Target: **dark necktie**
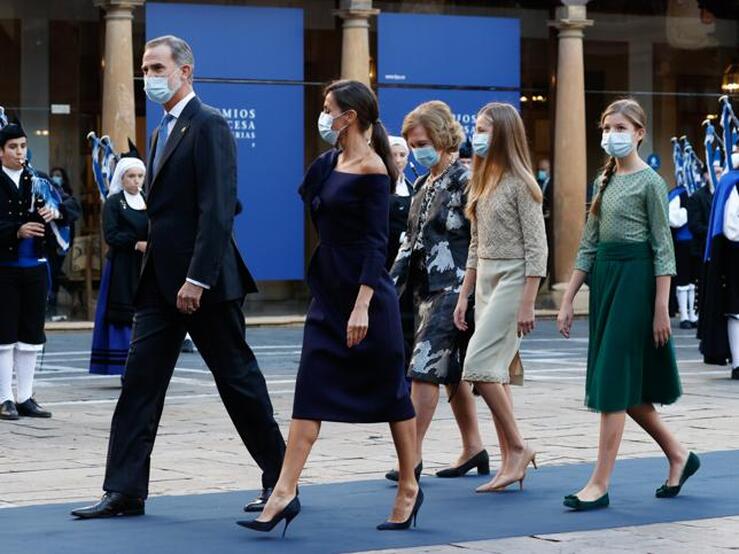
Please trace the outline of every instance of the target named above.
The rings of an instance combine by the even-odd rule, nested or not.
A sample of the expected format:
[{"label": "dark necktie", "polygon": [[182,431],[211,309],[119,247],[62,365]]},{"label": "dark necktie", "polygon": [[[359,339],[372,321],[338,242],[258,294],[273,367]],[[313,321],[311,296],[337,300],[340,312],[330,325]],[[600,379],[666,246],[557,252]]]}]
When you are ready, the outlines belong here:
[{"label": "dark necktie", "polygon": [[158,136],[156,146],[154,161],[154,171],[158,170],[159,166],[166,144],[168,136],[168,127],[170,122],[177,118],[169,113],[165,113],[159,126]]}]

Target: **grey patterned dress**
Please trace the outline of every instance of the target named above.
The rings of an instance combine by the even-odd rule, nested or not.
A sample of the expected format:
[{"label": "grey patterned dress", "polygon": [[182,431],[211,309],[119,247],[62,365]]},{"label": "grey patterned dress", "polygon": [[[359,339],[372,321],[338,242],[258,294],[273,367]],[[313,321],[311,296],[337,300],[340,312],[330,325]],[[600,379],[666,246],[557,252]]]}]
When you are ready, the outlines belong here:
[{"label": "grey patterned dress", "polygon": [[435,182],[429,183],[425,175],[416,182],[416,192],[409,216],[407,233],[391,271],[391,276],[401,294],[408,286],[413,292],[417,316],[417,324],[414,347],[408,373],[412,379],[440,384],[458,384],[461,378],[464,350],[469,339],[469,333],[462,334],[453,324],[453,314],[464,277],[470,239],[470,224],[464,214],[469,171],[457,161],[449,166]]}]

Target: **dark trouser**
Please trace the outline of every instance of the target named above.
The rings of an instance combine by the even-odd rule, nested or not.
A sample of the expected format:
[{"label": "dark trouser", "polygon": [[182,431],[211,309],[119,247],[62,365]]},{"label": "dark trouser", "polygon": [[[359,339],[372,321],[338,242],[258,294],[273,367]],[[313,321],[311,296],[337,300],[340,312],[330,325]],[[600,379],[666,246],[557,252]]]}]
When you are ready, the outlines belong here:
[{"label": "dark trouser", "polygon": [[185,333],[189,332],[213,375],[221,398],[238,432],[252,457],[263,471],[262,487],[273,487],[279,476],[285,449],[284,441],[275,419],[266,384],[253,353],[245,341],[245,324],[238,300],[203,306],[194,316],[182,315],[172,306],[165,303],[153,279],[143,276],[141,300],[134,318],[133,333],[122,390],[112,420],[105,480],[103,490],[135,497],[147,497],[151,455],[164,403],[166,391],[174,369]]},{"label": "dark trouser", "polygon": [[44,328],[47,288],[47,270],[44,263],[33,267],[10,267],[0,266],[0,296],[2,303],[0,310],[0,345],[14,344],[18,342],[36,345],[46,343]]}]

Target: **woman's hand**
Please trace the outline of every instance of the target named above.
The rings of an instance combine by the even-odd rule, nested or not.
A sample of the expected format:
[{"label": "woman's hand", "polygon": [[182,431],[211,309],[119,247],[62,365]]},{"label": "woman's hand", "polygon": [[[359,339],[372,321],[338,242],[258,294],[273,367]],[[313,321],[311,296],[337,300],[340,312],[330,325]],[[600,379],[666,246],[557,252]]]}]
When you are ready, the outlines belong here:
[{"label": "woman's hand", "polygon": [[350,316],[347,327],[347,347],[351,348],[361,343],[367,335],[369,322],[368,317],[368,305],[356,304]]},{"label": "woman's hand", "polygon": [[517,332],[519,338],[527,335],[532,332],[535,326],[535,315],[534,302],[525,301],[521,303],[518,313],[518,317]]},{"label": "woman's hand", "polygon": [[468,307],[468,299],[465,295],[459,294],[458,301],[453,314],[454,324],[460,331],[468,331],[468,325],[466,321],[466,314]]},{"label": "woman's hand", "polygon": [[655,345],[658,348],[666,345],[671,335],[671,326],[667,307],[656,309],[653,321],[653,333]]},{"label": "woman's hand", "polygon": [[141,253],[145,253],[147,248],[147,242],[145,241],[137,241],[135,245],[135,250],[141,252]]},{"label": "woman's hand", "polygon": [[563,299],[557,318],[557,325],[561,335],[566,338],[570,338],[570,331],[573,323],[574,315],[574,311],[572,301],[565,299]]}]

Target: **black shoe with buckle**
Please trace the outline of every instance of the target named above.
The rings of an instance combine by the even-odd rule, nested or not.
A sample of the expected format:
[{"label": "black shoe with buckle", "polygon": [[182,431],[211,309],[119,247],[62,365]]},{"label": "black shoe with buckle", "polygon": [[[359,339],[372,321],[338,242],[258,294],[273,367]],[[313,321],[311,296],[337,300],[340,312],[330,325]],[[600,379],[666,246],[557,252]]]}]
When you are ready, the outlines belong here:
[{"label": "black shoe with buckle", "polygon": [[17,411],[19,415],[24,417],[47,418],[52,418],[52,413],[43,409],[32,397],[24,402],[16,405]]},{"label": "black shoe with buckle", "polygon": [[18,420],[20,417],[15,404],[11,399],[0,404],[0,420]]}]

